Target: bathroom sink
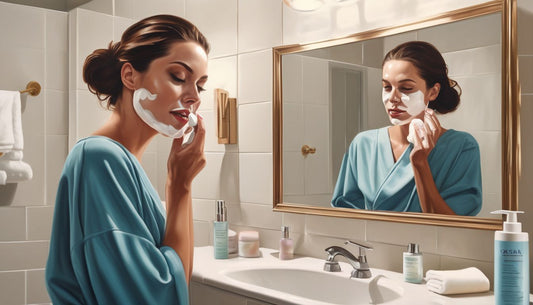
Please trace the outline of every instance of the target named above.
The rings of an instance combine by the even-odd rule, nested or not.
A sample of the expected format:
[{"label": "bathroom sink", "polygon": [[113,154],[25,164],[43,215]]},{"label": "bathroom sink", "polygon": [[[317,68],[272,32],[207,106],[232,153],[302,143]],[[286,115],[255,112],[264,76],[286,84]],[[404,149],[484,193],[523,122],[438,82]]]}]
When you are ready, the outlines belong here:
[{"label": "bathroom sink", "polygon": [[343,275],[321,271],[316,271],[301,269],[277,268],[247,268],[239,270],[228,270],[223,273],[226,277],[243,283],[257,286],[315,301],[331,304],[349,304],[353,305],[362,304],[385,304],[393,301],[401,297],[404,289],[393,280],[387,278],[382,275],[375,276],[370,279],[351,279]]}]

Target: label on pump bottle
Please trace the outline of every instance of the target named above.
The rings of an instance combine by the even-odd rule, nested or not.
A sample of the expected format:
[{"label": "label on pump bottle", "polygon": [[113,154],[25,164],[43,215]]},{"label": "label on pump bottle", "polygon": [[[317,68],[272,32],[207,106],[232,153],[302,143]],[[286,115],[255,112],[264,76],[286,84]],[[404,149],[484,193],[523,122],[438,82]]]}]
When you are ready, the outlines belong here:
[{"label": "label on pump bottle", "polygon": [[529,257],[528,253],[529,249],[527,241],[520,242],[518,241],[505,241],[497,240],[495,243],[495,274],[495,278],[494,289],[496,301],[496,305],[510,305],[529,304]]}]

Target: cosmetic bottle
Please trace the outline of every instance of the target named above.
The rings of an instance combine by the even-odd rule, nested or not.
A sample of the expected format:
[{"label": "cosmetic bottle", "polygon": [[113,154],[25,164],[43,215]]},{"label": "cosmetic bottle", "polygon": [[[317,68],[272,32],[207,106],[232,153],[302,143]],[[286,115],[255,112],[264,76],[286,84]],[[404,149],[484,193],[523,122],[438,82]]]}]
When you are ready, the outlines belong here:
[{"label": "cosmetic bottle", "polygon": [[228,259],[228,233],[227,212],[225,202],[224,200],[216,200],[216,219],[214,222],[214,232],[213,236],[214,254],[215,259]]},{"label": "cosmetic bottle", "polygon": [[409,243],[408,246],[408,251],[403,253],[403,269],[404,281],[412,283],[421,283],[423,278],[423,259],[422,255],[419,251],[419,244]]},{"label": "cosmetic bottle", "polygon": [[521,211],[498,210],[490,213],[494,214],[506,214],[507,218],[503,225],[503,231],[496,231],[494,245],[494,283],[495,305],[511,304],[516,305],[528,305],[530,289],[529,280],[529,249],[528,232],[522,232],[522,227],[521,223],[517,221],[517,213],[524,213]]},{"label": "cosmetic bottle", "polygon": [[280,240],[279,257],[280,260],[285,260],[292,259],[293,257],[294,246],[293,241],[290,237],[289,234],[289,227],[287,226],[282,226],[281,229],[282,236]]}]

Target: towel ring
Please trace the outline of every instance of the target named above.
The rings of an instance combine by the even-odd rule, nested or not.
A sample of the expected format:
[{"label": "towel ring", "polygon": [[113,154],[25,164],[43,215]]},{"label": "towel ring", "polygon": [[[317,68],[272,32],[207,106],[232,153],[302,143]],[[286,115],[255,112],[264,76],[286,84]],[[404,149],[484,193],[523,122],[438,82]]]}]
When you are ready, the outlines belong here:
[{"label": "towel ring", "polygon": [[25,90],[21,90],[20,93],[28,93],[32,96],[38,96],[41,90],[41,86],[38,82],[34,81],[30,81],[27,85]]}]

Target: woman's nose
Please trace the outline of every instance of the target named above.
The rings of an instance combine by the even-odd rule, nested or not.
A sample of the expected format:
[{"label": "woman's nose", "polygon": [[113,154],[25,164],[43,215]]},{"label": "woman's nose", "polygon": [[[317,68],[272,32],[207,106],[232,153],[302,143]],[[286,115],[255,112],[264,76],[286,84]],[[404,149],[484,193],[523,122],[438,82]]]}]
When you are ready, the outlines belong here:
[{"label": "woman's nose", "polygon": [[392,89],[391,93],[390,100],[392,103],[397,103],[401,102],[401,93],[396,89]]},{"label": "woman's nose", "polygon": [[196,87],[192,87],[194,88],[191,88],[185,92],[184,91],[184,95],[182,99],[187,107],[191,107],[190,106],[198,103],[199,105],[200,101],[200,98],[199,93]]}]

